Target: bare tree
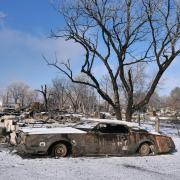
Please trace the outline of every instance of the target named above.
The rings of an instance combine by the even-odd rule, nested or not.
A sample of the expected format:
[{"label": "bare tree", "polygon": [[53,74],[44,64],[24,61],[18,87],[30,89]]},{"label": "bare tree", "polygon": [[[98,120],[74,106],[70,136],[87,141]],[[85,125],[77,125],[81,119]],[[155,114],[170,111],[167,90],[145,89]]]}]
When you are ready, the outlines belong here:
[{"label": "bare tree", "polygon": [[3,106],[4,105],[8,105],[9,103],[10,97],[10,93],[7,91],[5,90],[1,92],[1,97]]},{"label": "bare tree", "polygon": [[169,103],[174,110],[179,110],[180,108],[180,88],[178,87],[175,88],[171,91],[169,99]]},{"label": "bare tree", "polygon": [[9,102],[16,103],[14,104],[20,103],[21,108],[22,107],[24,106],[28,106],[36,99],[36,95],[35,93],[29,86],[22,82],[14,82],[12,83],[8,86],[6,91],[5,93],[4,100],[4,101],[7,105]]},{"label": "bare tree", "polygon": [[[86,81],[76,80],[73,75],[69,60],[65,63],[58,63],[57,59],[51,63],[47,61],[49,65],[56,67],[75,83],[83,84],[95,88],[102,98],[112,106],[116,114],[117,119],[122,119],[121,112],[121,104],[120,100],[119,87],[122,87],[127,97],[126,114],[126,120],[130,122],[133,112],[143,107],[148,103],[158,84],[163,74],[176,57],[180,54],[179,42],[180,36],[180,12],[179,7],[175,1],[171,0],[113,0],[74,0],[76,1],[68,0],[58,5],[58,10],[63,16],[65,20],[66,26],[64,30],[52,33],[52,37],[59,38],[63,37],[67,40],[74,40],[74,42],[80,44],[85,51],[84,63],[81,68],[81,72],[89,77],[91,81]],[[134,102],[135,86],[133,82],[135,68],[138,64],[142,64],[147,62],[147,66],[153,71],[151,81],[149,82],[143,97],[138,102]],[[93,68],[97,62],[101,63],[106,70],[110,79],[113,92],[113,97],[104,91],[100,84],[98,75],[93,73]]]},{"label": "bare tree", "polygon": [[39,90],[37,89],[36,91],[41,93],[43,97],[45,109],[46,113],[48,110],[48,100],[50,95],[49,94],[48,90],[47,89],[47,85],[43,85],[45,86],[41,85],[41,90]]},{"label": "bare tree", "polygon": [[81,92],[79,90],[78,85],[74,84],[72,84],[68,86],[67,91],[67,96],[70,102],[71,103],[69,103],[72,108],[75,114],[79,108],[80,103],[79,101]]},{"label": "bare tree", "polygon": [[[74,112],[78,112],[76,111],[83,112],[85,115],[88,112],[93,112],[94,110],[95,104],[97,104],[96,101],[96,96],[92,88],[89,87],[83,84],[79,84],[69,83],[69,87],[68,85],[66,93],[70,103],[69,103],[72,107]],[[76,76],[76,80],[81,81],[85,80],[86,79],[82,76],[78,76],[77,78]],[[87,81],[88,83],[88,80]]]},{"label": "bare tree", "polygon": [[[108,74],[105,74],[101,79],[100,84],[104,92],[110,96],[113,96],[113,91],[112,87],[111,80]],[[106,101],[104,101],[104,110],[107,112],[109,112],[110,107],[109,109],[109,103]]]},{"label": "bare tree", "polygon": [[154,92],[150,99],[149,103],[149,107],[150,106],[156,110],[159,110],[161,107],[161,99],[157,92]]},{"label": "bare tree", "polygon": [[0,89],[0,106],[4,105],[3,104],[4,97],[4,93],[3,90]]},{"label": "bare tree", "polygon": [[67,100],[66,91],[67,85],[68,83],[66,79],[62,79],[56,78],[52,80],[52,85],[53,86],[49,87],[49,94],[51,94],[48,101],[48,105],[51,110],[63,110],[65,106]]}]

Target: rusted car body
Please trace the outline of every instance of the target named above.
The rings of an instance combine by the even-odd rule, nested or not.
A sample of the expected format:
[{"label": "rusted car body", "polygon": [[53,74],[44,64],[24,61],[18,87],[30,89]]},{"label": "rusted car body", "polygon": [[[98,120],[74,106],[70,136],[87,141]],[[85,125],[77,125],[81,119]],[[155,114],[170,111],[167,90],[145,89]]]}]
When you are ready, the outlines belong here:
[{"label": "rusted car body", "polygon": [[38,128],[22,130],[18,135],[17,140],[17,147],[18,151],[28,154],[50,154],[54,156],[64,157],[68,155],[77,156],[107,155],[121,156],[134,154],[138,153],[142,155],[156,154],[167,153],[175,150],[175,145],[173,141],[170,137],[163,135],[150,133],[144,129],[138,127],[132,123],[127,123],[122,121],[112,120],[91,120],[93,119],[83,121],[73,127],[51,128]]}]

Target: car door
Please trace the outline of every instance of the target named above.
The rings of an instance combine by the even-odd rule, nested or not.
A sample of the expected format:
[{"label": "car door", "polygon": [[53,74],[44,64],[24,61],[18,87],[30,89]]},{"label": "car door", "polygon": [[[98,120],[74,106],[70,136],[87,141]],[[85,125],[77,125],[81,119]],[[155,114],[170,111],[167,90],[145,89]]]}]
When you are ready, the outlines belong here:
[{"label": "car door", "polygon": [[95,155],[99,153],[99,133],[94,131],[92,131],[88,132],[85,136],[85,145],[84,150],[85,148],[85,154],[88,155]]},{"label": "car door", "polygon": [[105,154],[116,155],[120,155],[127,154],[130,141],[128,128],[122,125],[113,124],[109,124],[101,123],[103,124],[99,124],[98,132],[99,146],[99,154]]},{"label": "car door", "polygon": [[99,132],[99,154],[118,154],[119,150],[118,151],[118,147],[116,143],[117,142],[117,138],[116,134],[108,133],[103,133]]},{"label": "car door", "polygon": [[130,140],[129,133],[127,133],[121,132],[123,133],[118,133],[116,134],[117,138],[116,147],[117,145],[118,150],[118,154],[120,155],[124,155],[129,153]]}]

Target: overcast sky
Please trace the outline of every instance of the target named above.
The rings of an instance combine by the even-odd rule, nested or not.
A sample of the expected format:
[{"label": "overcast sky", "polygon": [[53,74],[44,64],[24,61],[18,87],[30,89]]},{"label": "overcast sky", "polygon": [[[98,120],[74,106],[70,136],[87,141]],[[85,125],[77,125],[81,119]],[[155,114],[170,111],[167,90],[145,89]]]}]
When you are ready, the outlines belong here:
[{"label": "overcast sky", "polygon": [[[0,73],[0,90],[13,81],[21,81],[25,82],[34,88],[38,88],[45,83],[49,84],[54,77],[62,76],[57,70],[47,66],[42,57],[44,55],[52,60],[56,52],[61,61],[70,58],[72,61],[74,70],[80,62],[82,51],[80,47],[71,42],[66,43],[63,39],[59,40],[55,40],[48,38],[52,29],[63,27],[63,19],[52,7],[49,0],[0,0]],[[168,94],[170,90],[177,86],[180,86],[180,58],[175,61],[164,75],[163,77],[164,81],[162,89],[158,91],[162,95]],[[96,67],[95,73],[99,72],[103,73],[102,67]]]}]

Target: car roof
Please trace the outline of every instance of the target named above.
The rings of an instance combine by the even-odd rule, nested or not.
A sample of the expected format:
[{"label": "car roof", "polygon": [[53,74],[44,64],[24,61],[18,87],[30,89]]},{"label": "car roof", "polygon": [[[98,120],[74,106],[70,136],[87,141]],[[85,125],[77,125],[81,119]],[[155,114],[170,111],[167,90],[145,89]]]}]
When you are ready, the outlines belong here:
[{"label": "car roof", "polygon": [[129,122],[121,120],[117,120],[107,119],[103,119],[89,118],[82,118],[83,121],[93,121],[91,122],[95,121],[101,123],[116,124],[121,125],[125,125],[129,127],[139,127],[140,128],[137,123]]}]

